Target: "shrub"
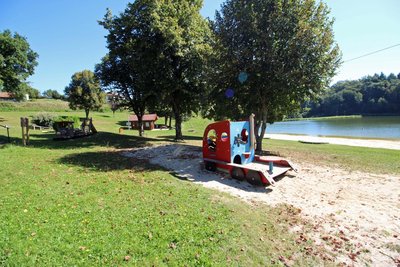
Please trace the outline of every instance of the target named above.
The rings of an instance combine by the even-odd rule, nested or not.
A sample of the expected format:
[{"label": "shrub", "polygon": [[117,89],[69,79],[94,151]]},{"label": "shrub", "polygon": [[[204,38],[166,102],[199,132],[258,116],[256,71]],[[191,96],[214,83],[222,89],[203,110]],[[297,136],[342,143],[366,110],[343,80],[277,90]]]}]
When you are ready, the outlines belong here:
[{"label": "shrub", "polygon": [[9,102],[3,101],[5,102],[0,102],[0,111],[13,111],[14,109],[14,104],[13,102]]},{"label": "shrub", "polygon": [[53,121],[56,116],[50,113],[45,112],[42,112],[38,113],[32,117],[32,122],[38,125],[46,127],[51,127],[53,123]]}]

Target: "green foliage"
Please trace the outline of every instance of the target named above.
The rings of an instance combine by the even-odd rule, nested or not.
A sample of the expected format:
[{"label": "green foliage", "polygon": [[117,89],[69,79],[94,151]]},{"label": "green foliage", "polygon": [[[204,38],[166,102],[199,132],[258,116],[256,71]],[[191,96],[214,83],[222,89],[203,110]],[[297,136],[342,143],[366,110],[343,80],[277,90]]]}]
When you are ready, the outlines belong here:
[{"label": "green foliage", "polygon": [[208,23],[199,13],[202,5],[202,1],[188,1],[184,0],[170,1],[155,0],[157,1],[140,0],[128,5],[126,10],[117,17],[112,17],[110,10],[100,23],[109,33],[107,38],[109,53],[96,68],[96,72],[102,81],[103,85],[118,90],[125,99],[125,105],[135,112],[141,125],[141,118],[147,108],[154,109],[162,104],[170,106],[173,111],[176,121],[176,139],[182,139],[181,124],[183,115],[199,110],[200,99],[204,92],[204,85],[203,75],[206,59],[211,50],[209,42],[211,35]]},{"label": "green foliage", "polygon": [[73,129],[80,128],[81,124],[80,118],[77,116],[59,116],[54,118],[53,117],[53,122],[52,124],[53,128],[56,132],[59,130],[60,126],[60,122],[73,122]]},{"label": "green foliage", "polygon": [[358,80],[340,81],[335,84],[318,99],[307,104],[306,106],[309,110],[306,116],[327,116],[350,115],[358,114],[363,115],[375,114],[373,115],[386,114],[400,114],[400,79],[393,74],[393,73],[386,77],[382,72],[380,75],[376,74],[372,76],[367,76]]},{"label": "green foliage", "polygon": [[38,99],[40,96],[40,94],[39,90],[38,90],[34,88],[30,87],[27,89],[27,93],[31,99]]},{"label": "green foliage", "polygon": [[83,70],[85,71],[75,73],[72,77],[69,85],[65,89],[65,94],[69,103],[70,108],[74,110],[79,109],[85,109],[86,118],[88,118],[90,110],[99,110],[102,106],[105,101],[105,94],[101,90],[99,82],[94,73],[89,70]]},{"label": "green foliage", "polygon": [[53,114],[45,112],[41,112],[39,113],[38,113],[33,116],[32,117],[32,122],[38,125],[47,127],[51,127],[56,116]]},{"label": "green foliage", "polygon": [[[296,0],[292,1],[278,0],[229,0],[223,6],[221,12],[217,12],[215,22],[213,26],[216,37],[216,49],[210,75],[210,82],[214,88],[209,98],[210,108],[206,114],[208,117],[242,119],[252,113],[256,114],[257,128],[262,127],[260,133],[257,137],[257,150],[261,150],[261,138],[265,132],[266,123],[282,119],[284,115],[291,113],[299,109],[302,103],[306,100],[313,97],[329,84],[330,79],[334,74],[339,64],[340,58],[340,51],[334,40],[332,26],[334,21],[328,17],[329,10],[325,3],[312,0]],[[234,93],[227,96],[227,89]]]},{"label": "green foliage", "polygon": [[18,96],[25,92],[24,86],[28,86],[25,82],[28,77],[34,73],[34,69],[37,65],[37,60],[38,54],[31,49],[25,37],[23,37],[17,33],[12,34],[8,29],[3,32],[0,32],[0,90],[14,93]]},{"label": "green foliage", "polygon": [[64,99],[64,96],[60,94],[57,90],[56,90],[49,89],[45,91],[41,94],[45,97],[53,99]]}]

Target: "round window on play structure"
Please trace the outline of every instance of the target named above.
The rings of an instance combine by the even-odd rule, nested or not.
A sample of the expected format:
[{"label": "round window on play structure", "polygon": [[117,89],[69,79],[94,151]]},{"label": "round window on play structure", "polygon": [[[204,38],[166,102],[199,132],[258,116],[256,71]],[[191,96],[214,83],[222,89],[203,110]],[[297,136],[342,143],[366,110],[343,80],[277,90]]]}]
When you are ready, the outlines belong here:
[{"label": "round window on play structure", "polygon": [[212,130],[209,131],[207,137],[207,141],[208,149],[211,151],[216,151],[217,141],[217,135],[216,131],[212,129]]},{"label": "round window on play structure", "polygon": [[225,132],[224,131],[221,135],[221,141],[225,142],[228,141],[228,134]]},{"label": "round window on play structure", "polygon": [[248,139],[248,131],[245,129],[243,129],[241,133],[241,138],[244,143],[247,143]]}]

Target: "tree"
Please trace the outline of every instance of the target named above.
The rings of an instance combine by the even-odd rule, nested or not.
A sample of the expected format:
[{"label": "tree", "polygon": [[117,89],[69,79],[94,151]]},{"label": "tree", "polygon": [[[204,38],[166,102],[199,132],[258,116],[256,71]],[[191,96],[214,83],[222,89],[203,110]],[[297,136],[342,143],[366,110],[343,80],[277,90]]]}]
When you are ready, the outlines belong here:
[{"label": "tree", "polygon": [[28,87],[26,90],[26,92],[30,97],[30,98],[34,99],[38,99],[40,95],[40,94],[39,90],[36,89],[29,86]]},{"label": "tree", "polygon": [[112,92],[108,94],[108,102],[113,113],[113,117],[115,116],[115,112],[119,109],[121,108],[121,106],[122,98],[116,92]]},{"label": "tree", "polygon": [[160,40],[157,47],[161,51],[160,56],[156,58],[155,64],[161,71],[157,72],[157,80],[162,92],[165,102],[170,104],[175,120],[176,140],[182,140],[183,138],[181,125],[184,117],[190,116],[192,112],[198,112],[204,101],[206,95],[207,85],[205,81],[205,76],[208,58],[212,51],[212,34],[209,23],[200,14],[200,10],[204,1],[198,0],[179,0],[175,1],[159,1],[161,4],[157,11],[158,16],[155,19],[156,30],[160,35]]},{"label": "tree", "polygon": [[329,11],[326,5],[322,2],[317,3],[313,0],[228,0],[222,7],[221,12],[217,12],[215,22],[213,26],[217,41],[214,68],[210,75],[213,88],[209,101],[212,106],[205,115],[216,118],[225,116],[236,119],[244,118],[253,112],[256,116],[256,128],[257,152],[262,151],[262,139],[265,133],[266,123],[281,119],[284,115],[292,113],[299,109],[302,103],[314,97],[328,86],[330,79],[334,74],[340,62],[340,51],[334,41],[332,28],[333,22],[328,16]]},{"label": "tree", "polygon": [[88,119],[90,109],[91,110],[97,110],[101,108],[105,100],[105,94],[101,91],[100,84],[97,78],[92,71],[88,70],[83,70],[85,71],[75,73],[71,78],[71,82],[65,89],[65,94],[69,103],[70,108],[74,110],[79,109],[84,109],[85,111],[86,119]]},{"label": "tree", "polygon": [[138,0],[131,4],[128,4],[128,8],[118,17],[112,17],[109,12],[101,23],[109,32],[107,38],[109,53],[95,70],[101,79],[104,86],[110,86],[120,91],[126,99],[126,105],[138,115],[139,125],[142,125],[141,119],[146,109],[155,98],[161,103],[171,106],[174,114],[176,125],[176,139],[183,139],[181,127],[183,116],[199,110],[200,102],[205,86],[203,78],[204,63],[208,52],[212,50],[208,42],[211,32],[207,21],[202,18],[199,12],[202,6],[202,0],[181,0],[173,1],[151,0]]},{"label": "tree", "polygon": [[109,32],[107,36],[107,47],[109,51],[100,64],[96,65],[96,74],[100,79],[103,86],[116,93],[121,96],[119,104],[120,107],[125,107],[133,111],[138,116],[139,134],[142,137],[144,131],[142,118],[145,113],[148,102],[156,89],[155,82],[155,70],[151,63],[155,55],[154,48],[157,42],[156,35],[153,36],[152,26],[150,21],[153,14],[151,8],[155,5],[155,1],[136,1],[133,3],[129,4],[126,10],[118,17],[113,17],[109,9],[103,20],[99,22]]},{"label": "tree", "polygon": [[0,33],[0,90],[11,92],[18,96],[24,95],[27,87],[26,80],[29,76],[34,74],[34,69],[38,64],[36,60],[39,55],[31,49],[25,37],[23,37],[17,33],[12,34],[9,30],[6,30]]},{"label": "tree", "polygon": [[400,114],[400,80],[393,74],[386,76],[382,73],[379,75],[377,74],[366,76],[358,80],[352,80],[340,81],[333,85],[318,99],[310,103],[310,109],[307,115],[312,116],[350,115],[363,114],[361,115],[382,114],[391,114],[395,115]]},{"label": "tree", "polygon": [[63,95],[62,95],[56,90],[49,89],[43,92],[43,96],[48,98],[55,99],[62,99],[64,98]]}]

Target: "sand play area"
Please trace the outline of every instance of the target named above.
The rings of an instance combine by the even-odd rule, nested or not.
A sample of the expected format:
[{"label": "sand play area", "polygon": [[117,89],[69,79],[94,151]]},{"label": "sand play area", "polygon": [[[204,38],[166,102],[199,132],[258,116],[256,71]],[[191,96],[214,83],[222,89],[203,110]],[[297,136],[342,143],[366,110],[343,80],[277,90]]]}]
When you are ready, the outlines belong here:
[{"label": "sand play area", "polygon": [[299,236],[305,233],[316,245],[323,247],[328,251],[332,261],[336,264],[347,266],[400,266],[400,177],[385,175],[378,175],[360,172],[351,172],[344,170],[306,164],[292,159],[299,169],[299,173],[289,172],[278,180],[275,186],[255,187],[245,182],[236,181],[221,173],[213,173],[205,170],[203,166],[201,148],[193,146],[170,144],[172,145],[158,146],[124,151],[123,155],[127,157],[148,160],[153,164],[159,165],[174,172],[178,176],[212,189],[228,193],[253,205],[264,203],[273,206],[282,203],[292,205],[301,210],[302,217],[311,224],[312,228],[307,230],[301,225],[293,226],[292,231]]}]

